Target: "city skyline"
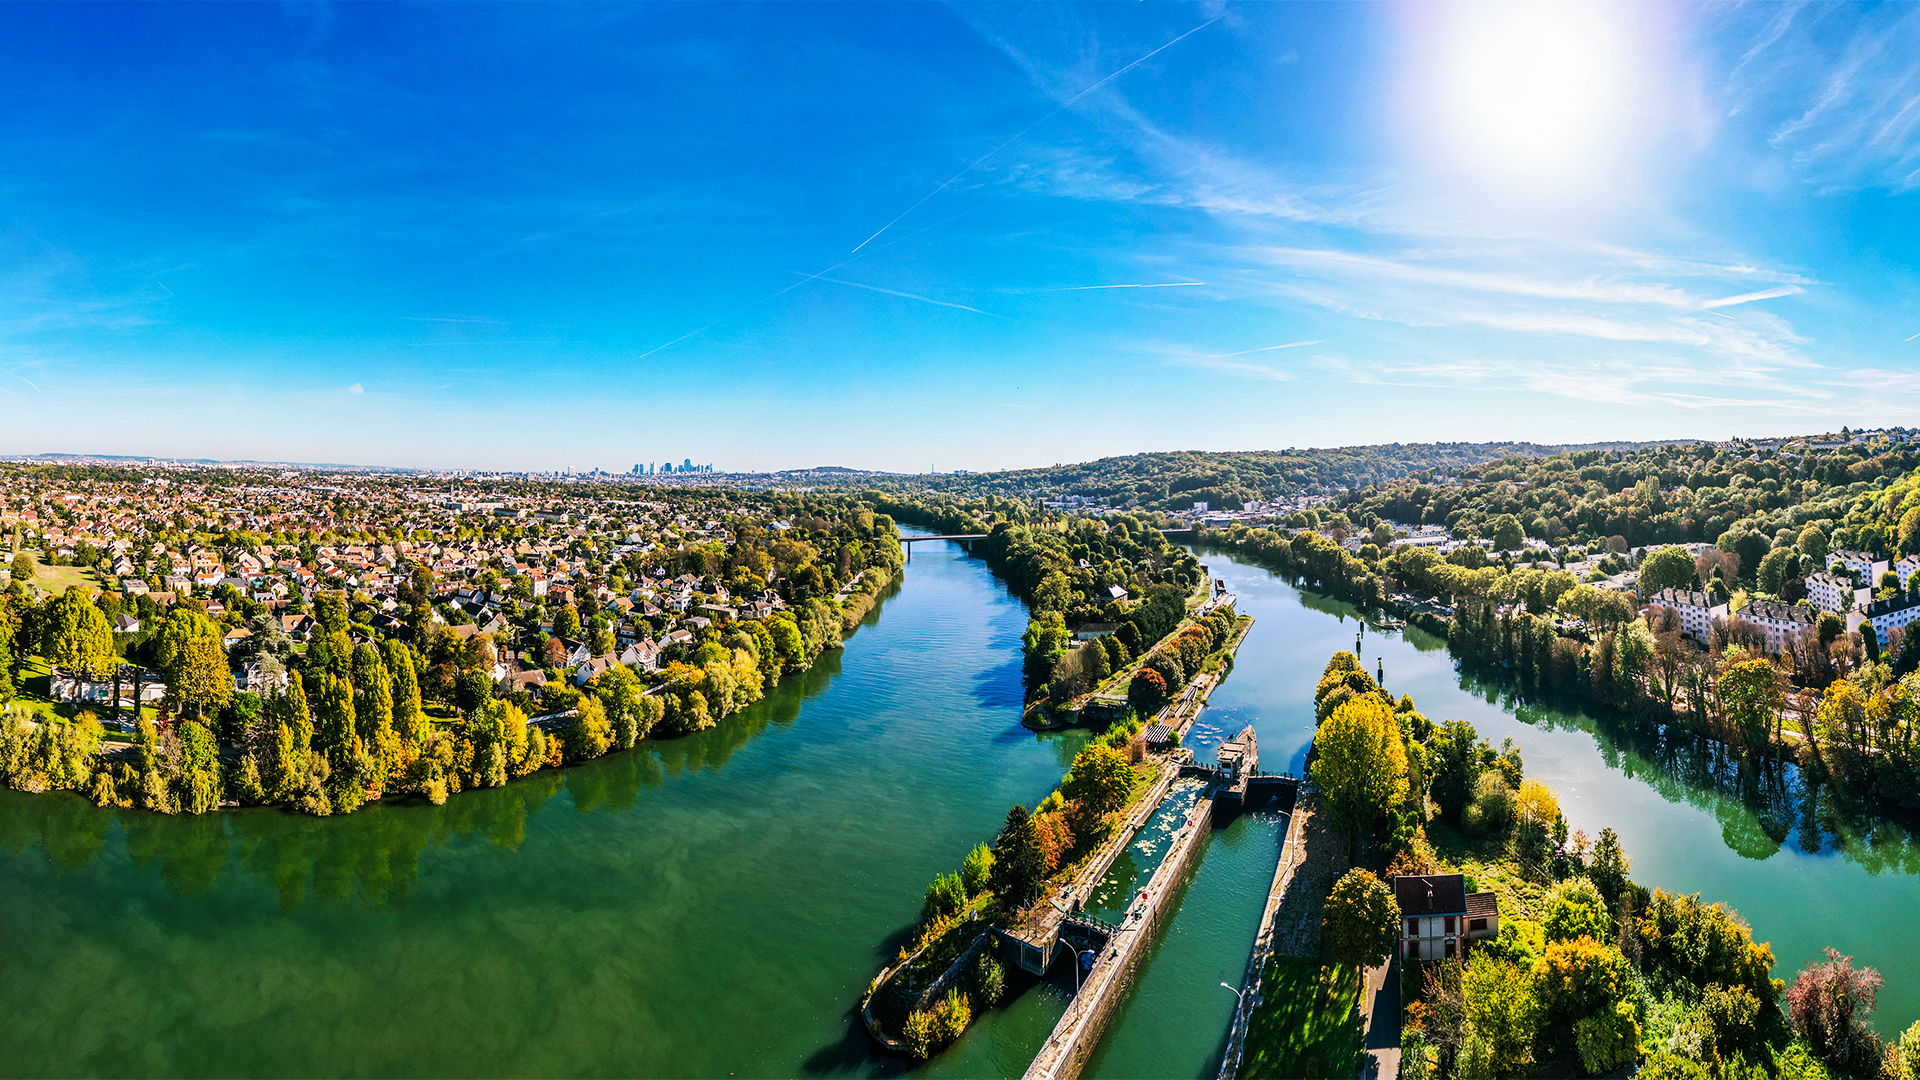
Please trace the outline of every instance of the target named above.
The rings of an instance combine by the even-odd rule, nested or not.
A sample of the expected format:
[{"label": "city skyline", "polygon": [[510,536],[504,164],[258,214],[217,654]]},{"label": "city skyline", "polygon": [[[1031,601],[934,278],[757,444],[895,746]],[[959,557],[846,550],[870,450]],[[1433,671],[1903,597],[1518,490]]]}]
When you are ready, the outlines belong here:
[{"label": "city skyline", "polygon": [[1912,108],[1920,13],[1912,8],[1154,6],[1062,8],[191,8],[99,6],[9,8],[5,92],[7,298],[0,308],[0,452],[327,461],[424,469],[625,469],[636,441],[681,447],[717,468],[999,469],[1146,451],[1445,441],[1705,438],[1897,423],[1915,407],[1912,245],[1920,120]]}]

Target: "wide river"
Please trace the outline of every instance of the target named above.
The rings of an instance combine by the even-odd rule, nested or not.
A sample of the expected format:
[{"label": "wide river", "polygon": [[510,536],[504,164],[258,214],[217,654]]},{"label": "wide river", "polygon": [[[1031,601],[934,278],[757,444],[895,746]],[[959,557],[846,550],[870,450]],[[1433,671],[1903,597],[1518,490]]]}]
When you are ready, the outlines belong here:
[{"label": "wide river", "polygon": [[[926,883],[996,831],[1009,805],[1043,797],[1085,738],[1079,732],[1038,738],[1018,726],[1021,607],[977,560],[948,545],[919,551],[893,592],[840,652],[716,729],[431,805],[372,806],[344,819],[314,819],[263,809],[185,819],[99,810],[75,796],[0,793],[0,1075],[506,1075],[792,1076],[903,1073],[907,1063],[874,1053],[852,1012],[868,980],[906,937]],[[1641,882],[1728,900],[1773,942],[1785,977],[1830,943],[1887,974],[1877,1027],[1897,1031],[1920,1013],[1920,853],[1898,828],[1852,825],[1841,810],[1792,786],[1742,793],[1735,764],[1683,748],[1638,745],[1579,715],[1513,704],[1461,677],[1433,640],[1367,631],[1363,654],[1431,717],[1468,719],[1486,736],[1520,741],[1529,771],[1557,787],[1574,828],[1617,828]],[[1214,835],[1170,925],[1088,1070],[1092,1076],[1210,1076],[1238,982],[1280,840],[1277,820],[1249,814]],[[1354,645],[1354,612],[1219,553],[1202,553],[1258,622],[1194,743],[1204,757],[1221,734],[1254,724],[1267,768],[1298,767],[1311,729],[1310,689],[1329,652]],[[1059,1015],[1072,985],[1030,985],[920,1072],[946,1076],[1018,1076]],[[1115,904],[1158,856],[1151,826],[1114,874]]]}]

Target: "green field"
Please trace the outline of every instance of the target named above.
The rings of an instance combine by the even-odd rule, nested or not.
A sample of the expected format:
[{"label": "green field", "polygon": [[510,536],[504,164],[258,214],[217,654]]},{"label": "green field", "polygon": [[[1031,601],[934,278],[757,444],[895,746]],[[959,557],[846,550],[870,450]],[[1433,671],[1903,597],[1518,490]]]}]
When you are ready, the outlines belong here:
[{"label": "green field", "polygon": [[1357,1074],[1360,1052],[1357,1004],[1357,977],[1351,967],[1328,965],[1298,957],[1273,957],[1268,963],[1261,982],[1262,1002],[1251,1015],[1240,1075],[1251,1078],[1348,1078]]},{"label": "green field", "polygon": [[28,583],[55,595],[65,592],[70,586],[79,585],[92,592],[98,592],[103,588],[94,570],[71,566],[51,566],[43,561],[40,553],[28,552],[34,556],[35,573]]}]

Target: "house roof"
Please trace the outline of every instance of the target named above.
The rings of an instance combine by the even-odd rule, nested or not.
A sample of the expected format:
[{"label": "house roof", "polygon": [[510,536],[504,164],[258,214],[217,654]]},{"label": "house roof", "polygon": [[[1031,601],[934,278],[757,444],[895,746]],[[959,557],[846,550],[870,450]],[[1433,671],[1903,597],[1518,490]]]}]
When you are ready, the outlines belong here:
[{"label": "house roof", "polygon": [[1467,914],[1474,917],[1498,916],[1498,906],[1497,895],[1492,892],[1476,892],[1466,894],[1465,899]]},{"label": "house roof", "polygon": [[1393,890],[1403,916],[1412,917],[1436,915],[1464,914],[1467,910],[1464,876],[1460,874],[1398,875],[1393,880]]}]

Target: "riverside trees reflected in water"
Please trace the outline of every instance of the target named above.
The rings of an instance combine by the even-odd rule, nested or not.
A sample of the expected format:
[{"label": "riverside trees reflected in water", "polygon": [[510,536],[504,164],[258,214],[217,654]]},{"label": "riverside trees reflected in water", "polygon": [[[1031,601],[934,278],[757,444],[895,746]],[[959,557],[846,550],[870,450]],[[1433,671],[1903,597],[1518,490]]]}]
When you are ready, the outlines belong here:
[{"label": "riverside trees reflected in water", "polygon": [[[775,725],[788,725],[800,716],[802,700],[828,683],[838,671],[840,658],[834,653],[769,696],[766,707],[737,713],[708,730],[678,739],[657,740],[566,770],[544,770],[500,788],[475,790],[437,807],[420,800],[397,800],[340,818],[316,818],[275,808],[256,808],[211,815],[163,815],[137,810],[102,810],[73,793],[26,794],[0,788],[0,847],[18,854],[37,844],[52,864],[67,872],[82,871],[116,841],[136,868],[157,871],[171,891],[186,898],[204,894],[228,874],[254,875],[270,882],[285,910],[309,901],[405,902],[425,853],[454,839],[479,838],[510,850],[525,842],[529,819],[543,811],[586,814],[630,809],[644,792],[685,773],[723,768],[735,751]],[[548,807],[563,790],[571,796],[566,806]]]},{"label": "riverside trees reflected in water", "polygon": [[[1439,639],[1411,627],[1403,631],[1365,630],[1361,656],[1369,672],[1382,662],[1389,691],[1410,694],[1429,718],[1466,720],[1495,745],[1510,736],[1522,749],[1527,772],[1555,788],[1571,827],[1595,837],[1601,828],[1615,828],[1633,861],[1632,877],[1643,884],[1726,902],[1752,923],[1756,939],[1773,943],[1777,977],[1790,978],[1829,945],[1881,970],[1888,980],[1874,1024],[1883,1036],[1896,1034],[1920,1015],[1920,927],[1910,917],[1920,906],[1920,850],[1913,822],[1854,801],[1796,768],[1745,755],[1670,727],[1664,729],[1574,702],[1549,701],[1519,690],[1504,671],[1463,670]],[[1203,561],[1239,596],[1239,610],[1260,620],[1241,653],[1234,675],[1214,697],[1214,724],[1228,729],[1254,722],[1264,749],[1299,770],[1314,725],[1311,709],[1289,703],[1288,694],[1304,695],[1327,652],[1353,647],[1359,613],[1352,605],[1313,593],[1240,555],[1202,548]]]}]

